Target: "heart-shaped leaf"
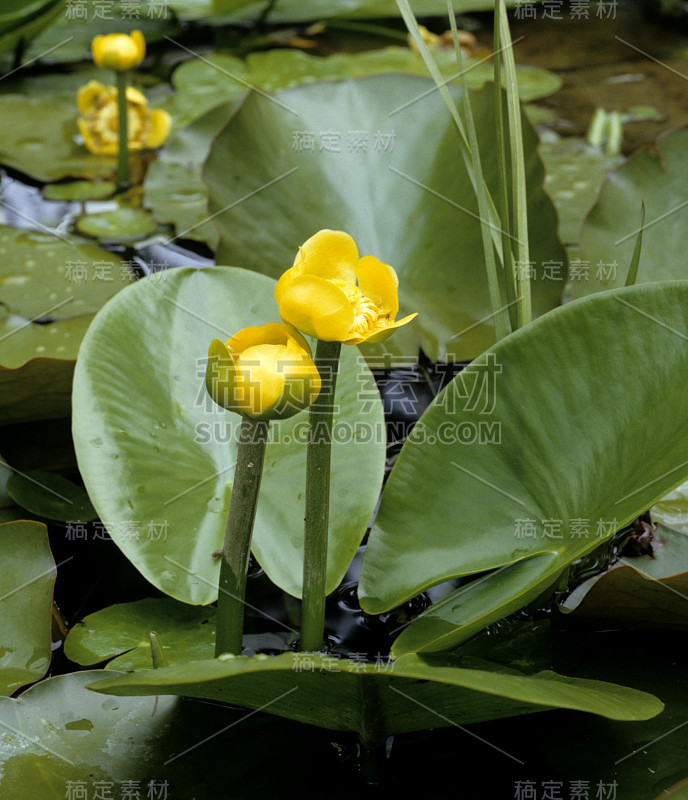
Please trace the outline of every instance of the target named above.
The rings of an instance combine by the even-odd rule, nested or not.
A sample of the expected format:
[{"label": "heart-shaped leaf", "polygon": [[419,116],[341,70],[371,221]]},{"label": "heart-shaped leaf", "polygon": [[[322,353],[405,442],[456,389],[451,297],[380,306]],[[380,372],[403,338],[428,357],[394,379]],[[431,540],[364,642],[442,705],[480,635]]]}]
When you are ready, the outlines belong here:
[{"label": "heart-shaped leaf", "polygon": [[[411,649],[446,649],[489,621],[525,603],[550,585],[567,564],[587,553],[677,485],[687,473],[688,425],[683,383],[675,378],[683,373],[688,337],[688,281],[634,287],[601,294],[561,307],[504,340],[467,367],[432,404],[411,433],[388,480],[364,558],[359,589],[364,610],[377,614],[448,578],[513,565],[455,592],[409,626],[394,645],[397,653]],[[645,369],[649,363],[664,365],[661,372],[648,382]],[[463,611],[463,594],[483,599]],[[663,413],[657,413],[657,396],[661,396]]]},{"label": "heart-shaped leaf", "polygon": [[51,614],[53,589],[56,571],[49,545],[46,526],[36,522],[18,521],[0,524],[0,550],[3,566],[0,577],[0,694],[9,695],[24,685],[40,679],[46,672],[50,662],[51,644]]},{"label": "heart-shaped leaf", "polygon": [[[91,500],[119,546],[149,581],[171,596],[193,604],[211,603],[217,596],[219,561],[212,555],[222,544],[228,510],[240,417],[215,406],[205,390],[205,364],[210,340],[220,337],[226,340],[243,327],[264,324],[277,318],[273,281],[258,274],[234,268],[170,269],[126,288],[97,315],[82,345],[74,380],[74,437],[80,469]],[[381,403],[371,374],[355,347],[344,348],[337,388],[332,469],[337,478],[331,498],[327,590],[332,591],[341,580],[360,543],[377,502],[384,469],[385,438]],[[306,434],[308,413],[304,412],[273,426],[267,450],[252,550],[272,580],[287,592],[299,597],[302,577]]]},{"label": "heart-shaped leaf", "polygon": [[89,521],[95,519],[97,515],[84,489],[63,476],[40,471],[31,472],[12,475],[7,484],[7,490],[14,501],[23,508],[49,520],[72,521]]}]

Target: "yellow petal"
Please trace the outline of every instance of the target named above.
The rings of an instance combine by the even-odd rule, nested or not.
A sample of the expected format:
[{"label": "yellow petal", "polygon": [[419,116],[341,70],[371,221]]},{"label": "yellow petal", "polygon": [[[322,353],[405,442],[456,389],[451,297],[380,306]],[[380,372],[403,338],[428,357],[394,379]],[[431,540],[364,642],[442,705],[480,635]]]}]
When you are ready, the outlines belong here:
[{"label": "yellow petal", "polygon": [[79,89],[77,96],[77,107],[80,113],[85,115],[97,103],[97,99],[102,95],[107,93],[106,87],[98,81],[92,80]]},{"label": "yellow petal", "polygon": [[281,319],[308,335],[327,341],[345,341],[354,322],[354,317],[350,300],[342,289],[329,281],[315,276],[305,275],[293,280],[285,289],[278,304]]},{"label": "yellow petal", "polygon": [[241,413],[236,400],[236,371],[233,359],[226,346],[219,340],[215,339],[211,342],[208,353],[208,361],[206,371],[206,387],[209,394],[216,403],[225,409]]},{"label": "yellow petal", "polygon": [[393,321],[398,310],[398,278],[395,271],[391,266],[384,263],[372,256],[364,256],[359,260],[356,270],[359,288],[364,295],[378,300],[381,308],[390,315],[390,319]]},{"label": "yellow petal", "polygon": [[280,345],[300,350],[310,358],[311,353],[309,345],[302,335],[292,326],[284,323],[269,323],[262,326],[253,326],[242,329],[227,341],[226,345],[229,351],[237,355],[249,348],[263,344]]},{"label": "yellow petal", "polygon": [[139,106],[147,106],[147,100],[145,96],[138,90],[133,87],[129,86],[126,89],[126,98],[128,103]]},{"label": "yellow petal", "polygon": [[146,147],[152,149],[160,147],[168,137],[171,127],[171,116],[165,111],[161,109],[156,109],[151,112],[149,121],[150,129],[147,138]]},{"label": "yellow petal", "polygon": [[345,232],[323,229],[309,238],[299,249],[299,253],[296,257],[294,265],[301,267],[303,275],[310,274],[327,279],[335,279],[355,283],[355,268],[359,259],[357,246],[353,238]]},{"label": "yellow petal", "polygon": [[237,373],[236,398],[244,413],[254,418],[272,418],[272,412],[278,404],[283,395],[285,379],[280,361],[288,361],[290,356],[286,347],[280,345],[260,344],[246,349],[239,356],[236,363]]}]

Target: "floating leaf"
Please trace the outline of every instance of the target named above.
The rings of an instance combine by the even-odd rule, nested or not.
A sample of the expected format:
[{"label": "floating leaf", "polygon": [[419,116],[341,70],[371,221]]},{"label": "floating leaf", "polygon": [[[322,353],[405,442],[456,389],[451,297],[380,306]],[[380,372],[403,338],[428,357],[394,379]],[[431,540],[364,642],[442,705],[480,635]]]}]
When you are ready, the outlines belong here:
[{"label": "floating leaf", "polygon": [[94,245],[35,231],[28,231],[0,226],[0,299],[0,420],[2,424],[25,420],[65,416],[70,413],[70,394],[74,363],[81,340],[96,310],[132,278],[131,271],[118,257]]},{"label": "floating leaf", "polygon": [[[277,316],[273,281],[255,273],[232,268],[170,269],[128,287],[99,313],[81,346],[74,386],[74,437],[80,469],[92,501],[103,520],[138,520],[142,530],[138,539],[115,527],[109,532],[133,564],[158,588],[181,601],[206,605],[217,597],[219,562],[211,556],[222,544],[227,518],[240,417],[215,406],[205,390],[205,362],[210,341],[219,336],[226,340],[242,327],[264,324]],[[354,346],[345,348],[337,387],[332,472],[338,476],[331,499],[327,589],[331,592],[341,580],[363,536],[378,498],[384,469],[385,438],[381,403],[371,374]],[[271,427],[253,542],[254,553],[272,580],[290,594],[299,596],[302,578],[306,411]]]},{"label": "floating leaf", "polygon": [[47,185],[43,190],[43,195],[46,200],[51,201],[79,201],[83,202],[91,200],[102,200],[110,198],[114,193],[116,189],[116,183],[109,181],[102,181],[98,182],[90,181],[74,181],[74,182],[54,184]]},{"label": "floating leaf", "polygon": [[541,143],[538,151],[544,163],[546,172],[545,187],[556,207],[559,218],[559,230],[562,241],[568,244],[577,243],[581,226],[587,214],[597,198],[601,184],[611,169],[619,165],[623,161],[623,157],[618,155],[609,155],[587,143],[585,139],[574,137],[565,137],[553,142],[545,140]]},{"label": "floating leaf", "polygon": [[22,686],[40,679],[49,668],[51,647],[51,619],[52,597],[56,571],[49,545],[46,527],[40,523],[23,521],[0,524],[0,550],[3,566],[0,577],[0,694],[7,695],[14,693]]},{"label": "floating leaf", "polygon": [[684,534],[688,534],[688,481],[677,487],[670,493],[661,499],[651,510],[651,515],[653,520],[660,522],[677,530]]},{"label": "floating leaf", "polygon": [[130,786],[143,797],[199,798],[199,776],[203,775],[203,791],[219,798],[226,794],[228,770],[237,786],[248,787],[255,796],[267,796],[276,789],[275,776],[264,768],[266,745],[271,752],[270,762],[282,778],[295,763],[303,746],[322,757],[327,751],[312,734],[286,722],[255,718],[242,719],[246,714],[224,707],[162,696],[155,698],[107,698],[87,690],[84,686],[108,673],[96,670],[58,676],[42,682],[25,691],[18,700],[0,697],[0,794],[14,800],[60,800],[84,789],[90,797],[102,791],[119,800]]},{"label": "floating leaf", "polygon": [[620,562],[601,574],[589,579],[575,589],[560,607],[568,619],[612,626],[625,625],[636,627],[688,627],[688,535],[660,526],[654,535],[653,556],[621,557]]},{"label": "floating leaf", "polygon": [[578,297],[624,285],[642,222],[641,209],[644,202],[645,212],[642,247],[637,278],[638,283],[688,278],[685,260],[688,209],[685,199],[685,185],[688,178],[688,165],[684,156],[688,145],[688,128],[681,128],[660,137],[654,146],[642,149],[611,173],[603,185],[597,202],[585,220],[580,236],[580,269],[572,274],[574,295]]},{"label": "floating leaf", "polygon": [[158,223],[146,210],[135,208],[120,208],[116,210],[80,216],[76,221],[76,228],[79,233],[109,243],[116,242],[130,242],[142,239],[148,236],[157,229]]},{"label": "floating leaf", "polygon": [[148,668],[152,667],[149,634],[154,630],[158,635],[169,665],[184,661],[200,660],[213,657],[215,632],[215,607],[200,608],[183,604],[168,598],[156,599],[150,598],[134,602],[114,605],[92,614],[71,629],[65,643],[65,654],[71,660],[81,665],[90,665],[119,656],[108,664],[108,669]]},{"label": "floating leaf", "polygon": [[[457,591],[426,612],[401,633],[394,651],[446,649],[544,591],[568,564],[590,551],[685,478],[688,428],[683,384],[675,379],[685,361],[688,336],[688,281],[623,288],[561,307],[499,343],[464,370],[431,405],[409,436],[387,483],[363,561],[359,590],[364,611],[377,614],[448,578],[503,568]],[[462,594],[486,593],[483,603],[462,607]],[[646,381],[646,364],[663,363],[662,376]],[[665,414],[656,414],[657,392],[661,395]]]}]

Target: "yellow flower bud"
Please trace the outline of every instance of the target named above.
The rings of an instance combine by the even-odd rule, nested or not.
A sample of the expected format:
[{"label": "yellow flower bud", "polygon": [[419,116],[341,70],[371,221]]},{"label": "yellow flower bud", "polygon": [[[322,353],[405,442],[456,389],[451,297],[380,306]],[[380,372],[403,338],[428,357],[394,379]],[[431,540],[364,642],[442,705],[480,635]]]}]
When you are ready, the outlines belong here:
[{"label": "yellow flower bud", "polygon": [[325,341],[338,341],[348,344],[382,341],[392,334],[394,329],[411,321],[417,314],[411,314],[395,322],[398,306],[398,278],[393,268],[372,256],[359,257],[358,249],[352,237],[343,232],[324,229],[315,234],[300,247],[293,266],[282,275],[274,291],[281,319],[307,334]]},{"label": "yellow flower bud", "polygon": [[225,343],[216,339],[210,344],[206,374],[206,386],[210,395],[217,404],[228,410],[257,419],[285,419],[294,415],[311,404],[318,396],[321,386],[320,375],[312,360],[309,345],[302,335],[289,324],[271,323],[266,325],[244,328]]},{"label": "yellow flower bud", "polygon": [[[118,118],[117,89],[113,86],[106,86],[96,81],[91,81],[80,89],[77,98],[77,106],[84,118],[78,120],[79,129],[89,152],[100,155],[117,155],[119,147],[118,136]],[[126,91],[128,115],[128,140],[129,150],[153,149],[161,146],[168,136],[171,126],[171,116],[162,109],[148,110],[146,98],[138,90],[128,86]]]},{"label": "yellow flower bud", "polygon": [[131,35],[123,34],[112,34],[96,36],[92,42],[92,53],[95,64],[100,68],[123,72],[138,66],[142,61],[145,55],[145,39],[140,31],[134,30]]}]

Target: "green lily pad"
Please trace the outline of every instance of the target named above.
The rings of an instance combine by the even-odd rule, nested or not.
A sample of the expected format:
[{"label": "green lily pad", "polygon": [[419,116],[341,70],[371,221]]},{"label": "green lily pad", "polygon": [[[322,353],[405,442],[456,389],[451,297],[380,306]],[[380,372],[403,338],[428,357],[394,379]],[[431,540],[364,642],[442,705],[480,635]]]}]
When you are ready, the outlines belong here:
[{"label": "green lily pad", "polygon": [[[167,270],[130,286],[102,310],[87,333],[79,355],[74,382],[74,438],[79,464],[88,492],[102,520],[138,520],[142,530],[138,539],[117,525],[109,532],[128,558],[159,589],[184,602],[207,605],[217,597],[219,562],[211,556],[222,544],[228,510],[240,417],[215,406],[205,390],[205,362],[210,341],[219,336],[226,340],[242,327],[264,324],[277,318],[273,281],[256,273],[224,267],[220,268]],[[331,498],[327,590],[332,592],[342,578],[364,534],[377,501],[384,471],[385,438],[381,403],[371,374],[355,347],[345,347],[337,387],[332,470],[338,479]],[[305,434],[308,414],[307,410],[286,421],[271,424],[252,550],[272,581],[295,597],[301,594],[305,476]]]},{"label": "green lily pad", "polygon": [[651,510],[652,519],[672,528],[684,534],[688,534],[688,481],[677,487],[670,493],[661,499]]},{"label": "green lily pad", "polygon": [[97,182],[87,181],[75,181],[67,183],[51,184],[44,187],[43,192],[43,196],[46,200],[53,201],[84,201],[102,200],[107,199],[113,195],[116,189],[116,183],[109,181],[101,181]]},{"label": "green lily pad", "polygon": [[[409,625],[394,644],[394,652],[445,649],[462,641],[486,625],[523,606],[550,585],[569,563],[589,552],[685,478],[688,429],[683,384],[675,379],[684,364],[688,337],[688,281],[619,289],[563,306],[507,338],[467,367],[427,410],[410,435],[387,482],[363,561],[359,591],[363,609],[378,614],[451,577],[497,570],[447,596]],[[647,383],[644,374],[648,363],[664,364],[662,375]],[[657,391],[661,395],[665,414],[656,414]]]},{"label": "green lily pad", "polygon": [[152,667],[149,635],[152,630],[158,634],[169,666],[179,662],[212,658],[214,653],[215,625],[215,607],[193,607],[168,598],[158,599],[149,598],[131,603],[113,605],[90,615],[71,629],[65,642],[65,654],[71,660],[81,665],[92,665],[117,656],[108,665],[108,669],[120,670]]},{"label": "green lily pad", "polygon": [[560,607],[568,619],[617,626],[687,628],[688,623],[688,535],[660,525],[654,537],[654,554],[625,558],[600,575],[594,576],[576,588]]},{"label": "green lily pad", "polygon": [[621,155],[609,155],[578,137],[565,137],[553,142],[545,141],[540,144],[539,153],[544,163],[546,172],[545,187],[556,207],[559,218],[559,231],[562,241],[568,244],[577,243],[582,222],[597,198],[601,184],[610,170],[617,166],[624,160]]},{"label": "green lily pad", "polygon": [[113,677],[89,685],[94,691],[119,695],[181,694],[258,708],[270,701],[270,713],[331,729],[356,732],[366,745],[379,744],[390,734],[468,723],[558,707],[573,708],[617,719],[646,719],[660,712],[663,705],[651,695],[604,682],[568,678],[549,671],[528,675],[501,667],[497,670],[465,668],[459,658],[447,654],[426,656],[410,654],[390,663],[376,664],[311,654],[287,653],[276,656],[223,657]]},{"label": "green lily pad", "polygon": [[52,520],[69,521],[89,521],[95,519],[97,515],[84,489],[78,486],[63,476],[40,471],[32,471],[27,473],[15,474],[10,477],[7,484],[7,491],[18,505],[41,517]]},{"label": "green lily pad", "polygon": [[56,571],[49,545],[46,527],[40,523],[23,521],[0,524],[0,552],[2,556],[3,569],[0,578],[0,695],[10,695],[26,684],[39,680],[46,672],[50,663],[52,594]]},{"label": "green lily pad", "polygon": [[281,721],[268,726],[263,718],[241,719],[246,715],[227,708],[170,697],[106,699],[84,687],[104,674],[95,670],[51,678],[26,690],[18,700],[0,698],[0,793],[15,800],[61,800],[85,791],[87,796],[133,797],[198,797],[199,776],[203,776],[203,791],[220,798],[226,790],[228,772],[239,786],[249,788],[236,797],[265,796],[275,789],[274,777],[261,767],[264,763],[266,745],[272,750],[271,762],[283,776],[298,757],[299,747],[307,746],[310,752],[324,751],[314,737],[295,730],[296,726]]},{"label": "green lily pad", "polygon": [[[75,101],[71,104],[22,95],[2,95],[0,99],[0,163],[24,173],[41,182],[48,182],[70,177],[81,177],[89,179],[112,178],[116,168],[116,159],[111,156],[99,156],[89,153],[85,146],[78,143],[77,111]],[[45,125],[45,119],[50,119],[50,126]]]},{"label": "green lily pad", "polygon": [[132,278],[131,270],[118,258],[100,247],[55,235],[0,226],[0,289],[2,301],[0,308],[0,423],[65,416],[70,413],[69,397],[74,365],[80,342],[96,310]]},{"label": "green lily pad", "polygon": [[[171,79],[177,92],[163,104],[179,125],[187,124],[221,103],[240,99],[251,88],[264,92],[270,92],[324,80],[339,80],[391,73],[401,73],[427,77],[427,70],[420,55],[410,48],[393,46],[377,50],[352,53],[341,53],[323,57],[312,56],[298,50],[277,49],[249,54],[245,61],[221,52],[188,61],[179,66]],[[520,95],[525,103],[553,94],[561,87],[561,79],[554,73],[537,68],[519,67],[517,71]],[[491,64],[467,58],[465,70],[469,89],[479,89],[494,78]],[[447,51],[435,51],[434,56],[443,75],[449,81],[459,82],[459,71],[454,53]]]},{"label": "green lily pad", "polygon": [[80,216],[76,221],[76,228],[79,233],[106,242],[127,242],[139,240],[148,236],[157,229],[158,223],[148,212],[142,209],[128,208],[120,208],[116,210]]},{"label": "green lily pad", "polygon": [[[371,253],[394,267],[399,275],[400,314],[419,312],[405,340],[394,337],[384,343],[386,353],[414,359],[419,345],[432,359],[471,359],[494,341],[493,316],[489,301],[476,200],[458,154],[455,128],[431,80],[395,75],[335,83],[317,83],[278,93],[272,98],[251,94],[214,142],[203,172],[210,191],[209,209],[220,231],[219,262],[240,264],[277,277],[293,259],[293,242],[302,242],[322,227],[345,230],[355,238],[362,253]],[[537,277],[533,282],[534,310],[539,314],[559,304],[566,269],[564,252],[557,238],[555,210],[541,188],[544,173],[536,154],[537,136],[524,119],[526,159],[529,187],[531,253]],[[490,186],[495,193],[497,182],[492,89],[486,88],[471,97]],[[400,350],[400,341],[413,342],[412,352]]]},{"label": "green lily pad", "polygon": [[577,275],[572,271],[574,297],[579,297],[595,292],[624,285],[641,224],[641,205],[645,205],[642,246],[636,283],[682,279],[688,277],[685,259],[688,210],[685,200],[685,185],[688,178],[688,166],[684,157],[688,143],[688,128],[681,128],[660,137],[653,147],[642,149],[610,174],[603,185],[597,202],[584,222],[580,237],[580,268]]}]

